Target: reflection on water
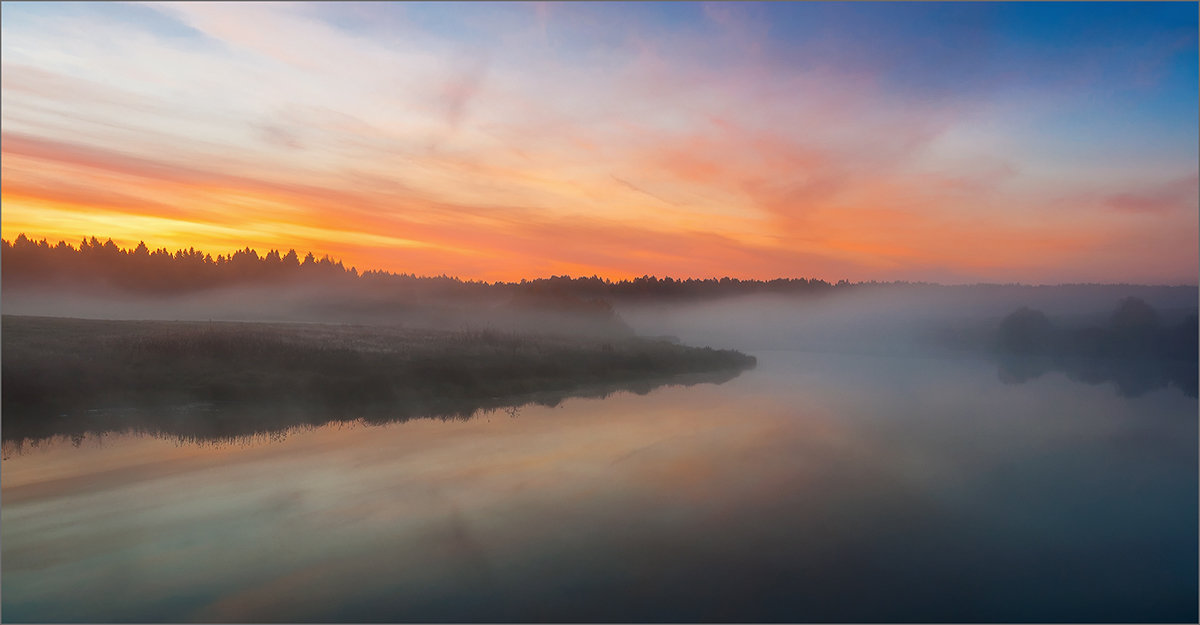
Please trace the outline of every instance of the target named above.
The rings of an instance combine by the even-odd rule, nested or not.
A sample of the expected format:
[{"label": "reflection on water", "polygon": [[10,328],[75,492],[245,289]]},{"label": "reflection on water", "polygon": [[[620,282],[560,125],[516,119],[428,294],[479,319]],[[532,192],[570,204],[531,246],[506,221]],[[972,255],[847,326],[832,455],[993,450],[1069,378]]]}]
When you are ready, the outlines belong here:
[{"label": "reflection on water", "polygon": [[994,365],[986,362],[761,352],[758,368],[720,386],[664,387],[651,392],[525,406],[515,419],[500,411],[468,421],[419,420],[375,426],[326,425],[292,431],[284,440],[201,446],[128,433],[48,442],[3,461],[3,610],[6,621],[944,621],[1192,621],[1197,619],[1197,402],[1164,389],[1128,399],[1052,372],[1020,385],[997,384]]},{"label": "reflection on water", "polygon": [[197,444],[253,444],[259,441],[280,441],[294,431],[309,430],[322,425],[352,423],[378,425],[402,422],[419,418],[446,420],[468,420],[479,414],[489,415],[499,410],[514,416],[523,405],[556,406],[570,397],[601,398],[623,390],[643,395],[661,386],[689,386],[705,383],[721,384],[740,375],[742,368],[670,375],[630,381],[584,384],[565,389],[487,397],[446,397],[424,400],[348,406],[339,413],[297,404],[235,402],[186,404],[166,409],[132,406],[122,409],[90,410],[80,413],[22,415],[4,422],[2,456],[7,457],[56,438],[67,438],[78,448],[88,437],[96,438],[115,433],[135,433]]},{"label": "reflection on water", "polygon": [[1020,384],[1040,377],[1052,371],[1062,371],[1070,380],[1095,385],[1112,383],[1117,393],[1124,397],[1137,397],[1152,391],[1169,388],[1177,389],[1188,397],[1198,398],[1198,362],[1194,359],[1184,360],[1117,358],[1044,357],[1001,355],[998,362],[998,379],[1007,384]]}]

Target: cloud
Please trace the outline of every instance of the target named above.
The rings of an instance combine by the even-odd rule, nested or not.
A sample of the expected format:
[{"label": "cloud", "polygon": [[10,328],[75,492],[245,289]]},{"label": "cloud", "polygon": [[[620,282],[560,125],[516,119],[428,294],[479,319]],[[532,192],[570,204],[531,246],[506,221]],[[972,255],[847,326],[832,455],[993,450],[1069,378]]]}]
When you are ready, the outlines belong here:
[{"label": "cloud", "polygon": [[445,111],[446,120],[451,129],[457,129],[461,122],[469,104],[479,90],[486,73],[486,61],[482,59],[459,71],[454,76],[446,81],[441,92],[442,105]]},{"label": "cloud", "polygon": [[611,177],[617,182],[623,186],[638,193],[644,194],[661,202],[675,206],[680,206],[680,203],[667,199],[659,195],[650,192],[630,182],[615,175]]},{"label": "cloud", "polygon": [[[276,225],[319,246],[323,228],[335,233],[323,245],[361,266],[513,279],[566,267],[577,273],[848,277],[857,279],[957,275],[1000,280],[1055,271],[1082,279],[1100,279],[1098,255],[1131,255],[1144,244],[1121,238],[1129,215],[1149,216],[1137,240],[1173,240],[1194,223],[1196,176],[1159,185],[1163,161],[1185,171],[1169,147],[1145,140],[1137,156],[1121,156],[1129,142],[1091,122],[1069,130],[1037,124],[1074,104],[1075,92],[1026,95],[1007,82],[986,93],[897,88],[895,68],[810,55],[828,42],[778,18],[770,5],[670,6],[667,20],[648,7],[621,13],[600,5],[491,5],[463,15],[430,7],[359,6],[347,21],[331,7],[282,4],[167,3],[152,8],[201,34],[180,39],[99,11],[85,23],[68,17],[4,24],[4,151],[5,194],[24,202],[3,221],[35,227],[37,199],[56,206],[57,229],[72,211],[83,224],[101,214],[160,215],[179,222],[180,237],[195,222],[261,238]],[[250,244],[210,229],[195,229],[198,241],[232,249]],[[1105,153],[1079,147],[1095,136],[1107,137]],[[975,52],[962,65],[991,72]]]},{"label": "cloud", "polygon": [[1166,182],[1151,188],[1134,192],[1123,192],[1110,195],[1103,200],[1104,205],[1115,210],[1129,213],[1163,215],[1173,213],[1195,212],[1200,194],[1200,176],[1192,175]]},{"label": "cloud", "polygon": [[301,149],[305,147],[295,132],[284,127],[270,122],[265,123],[251,124],[254,129],[259,133],[265,143],[275,147],[281,147],[294,150]]}]

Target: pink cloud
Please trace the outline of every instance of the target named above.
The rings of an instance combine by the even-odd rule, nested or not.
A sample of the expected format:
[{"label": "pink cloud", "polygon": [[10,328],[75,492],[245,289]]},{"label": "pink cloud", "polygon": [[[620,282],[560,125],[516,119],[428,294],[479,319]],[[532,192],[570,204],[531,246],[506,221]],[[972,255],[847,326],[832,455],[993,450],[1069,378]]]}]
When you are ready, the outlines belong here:
[{"label": "pink cloud", "polygon": [[[871,74],[792,67],[754,44],[766,26],[753,5],[704,5],[716,35],[655,31],[610,14],[593,23],[591,9],[562,5],[521,7],[518,28],[486,59],[434,34],[409,32],[383,40],[323,23],[302,6],[198,4],[157,6],[224,44],[219,52],[114,38],[107,51],[105,24],[96,25],[91,44],[76,34],[58,57],[6,59],[4,154],[46,165],[47,173],[5,167],[4,193],[74,205],[116,211],[141,183],[152,193],[122,209],[131,214],[161,213],[171,218],[228,219],[230,224],[288,219],[318,229],[391,235],[429,244],[390,252],[376,243],[326,242],[359,265],[426,271],[509,277],[568,266],[624,275],[809,275],[883,279],[941,268],[983,278],[1040,272],[1051,263],[1084,277],[1099,255],[1127,256],[1141,244],[1120,238],[1130,213],[1146,217],[1142,238],[1166,240],[1195,222],[1197,176],[1158,185],[1146,167],[1130,166],[1127,184],[1104,180],[1088,185],[1030,166],[1005,106],[966,99],[942,102],[890,92]],[[177,77],[144,99],[137,92],[167,73]],[[145,51],[169,49],[169,64],[147,61]],[[51,184],[61,170],[82,174],[68,183]],[[75,77],[73,63],[89,68],[95,78]],[[200,84],[224,86],[206,101]],[[1078,167],[1088,172],[1091,155],[1081,155]],[[990,133],[956,131],[991,126]]]},{"label": "pink cloud", "polygon": [[1110,208],[1128,213],[1159,214],[1179,213],[1196,210],[1200,191],[1200,176],[1192,175],[1167,182],[1153,187],[1132,192],[1122,192],[1109,195],[1103,201],[1104,205]]}]

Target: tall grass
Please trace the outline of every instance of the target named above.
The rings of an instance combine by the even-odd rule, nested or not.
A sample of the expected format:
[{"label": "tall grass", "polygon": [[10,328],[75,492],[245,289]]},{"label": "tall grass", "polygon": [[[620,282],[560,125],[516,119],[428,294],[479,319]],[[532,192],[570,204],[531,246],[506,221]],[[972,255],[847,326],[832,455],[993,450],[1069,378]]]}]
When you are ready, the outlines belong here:
[{"label": "tall grass", "polygon": [[300,324],[109,321],[4,316],[3,321],[3,439],[60,434],[96,427],[119,430],[121,422],[151,429],[169,427],[172,422],[195,435],[258,431],[264,423],[322,423],[331,419],[461,415],[512,404],[511,398],[583,388],[612,390],[674,375],[739,370],[754,364],[754,358],[738,352],[686,346],[640,338],[596,339],[517,334],[486,329],[456,332],[412,331],[399,328]]}]

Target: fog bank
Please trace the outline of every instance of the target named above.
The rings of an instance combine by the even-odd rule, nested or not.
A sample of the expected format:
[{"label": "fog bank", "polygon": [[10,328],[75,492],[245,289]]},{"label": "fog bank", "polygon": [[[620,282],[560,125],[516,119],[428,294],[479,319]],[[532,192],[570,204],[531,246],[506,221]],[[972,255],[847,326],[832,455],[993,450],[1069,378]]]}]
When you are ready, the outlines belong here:
[{"label": "fog bank", "polygon": [[1198,288],[1125,285],[1081,285],[1044,287],[1022,286],[867,286],[815,296],[762,295],[692,303],[646,303],[618,302],[615,307],[622,319],[640,335],[673,335],[685,343],[746,350],[797,349],[851,353],[895,354],[955,351],[954,345],[975,345],[993,335],[1002,318],[1022,306],[1040,310],[1067,324],[1099,323],[1106,319],[1122,297],[1139,297],[1158,310],[1163,323],[1178,323],[1197,307]]}]

